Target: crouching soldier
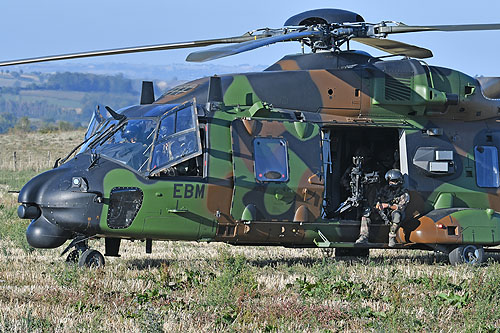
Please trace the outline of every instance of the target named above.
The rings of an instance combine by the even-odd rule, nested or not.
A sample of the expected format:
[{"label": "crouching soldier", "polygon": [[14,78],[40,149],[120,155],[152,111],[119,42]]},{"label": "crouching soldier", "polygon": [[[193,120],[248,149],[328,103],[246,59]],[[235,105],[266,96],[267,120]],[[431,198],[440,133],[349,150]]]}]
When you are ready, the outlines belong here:
[{"label": "crouching soldier", "polygon": [[391,169],[385,174],[385,178],[388,184],[381,188],[378,194],[378,201],[375,207],[386,224],[390,224],[389,240],[388,247],[394,247],[396,243],[396,231],[404,217],[404,212],[406,207],[410,200],[410,196],[407,190],[403,186],[403,175],[398,169]]}]

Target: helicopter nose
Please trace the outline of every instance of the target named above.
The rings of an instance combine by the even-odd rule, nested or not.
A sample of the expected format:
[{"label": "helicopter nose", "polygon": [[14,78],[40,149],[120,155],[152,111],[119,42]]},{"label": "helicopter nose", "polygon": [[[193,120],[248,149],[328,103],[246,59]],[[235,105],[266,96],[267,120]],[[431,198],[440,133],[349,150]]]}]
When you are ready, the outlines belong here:
[{"label": "helicopter nose", "polygon": [[99,223],[98,216],[102,207],[96,200],[99,196],[96,192],[89,192],[88,182],[84,176],[75,177],[75,168],[65,167],[61,167],[44,172],[30,180],[21,190],[18,197],[19,206],[17,215],[21,218],[33,220],[26,231],[26,236],[30,245],[37,248],[54,248],[63,244],[67,239],[72,238],[76,234],[95,234]]},{"label": "helicopter nose", "polygon": [[72,233],[62,229],[56,225],[49,222],[44,218],[46,217],[41,216],[31,222],[26,231],[26,237],[28,242],[32,247],[39,248],[55,248],[61,245],[72,236]]}]

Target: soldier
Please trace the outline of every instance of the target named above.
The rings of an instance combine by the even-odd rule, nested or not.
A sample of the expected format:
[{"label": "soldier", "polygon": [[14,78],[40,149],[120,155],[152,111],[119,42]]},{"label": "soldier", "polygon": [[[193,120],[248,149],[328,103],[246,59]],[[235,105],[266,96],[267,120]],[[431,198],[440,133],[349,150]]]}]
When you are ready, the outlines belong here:
[{"label": "soldier", "polygon": [[388,184],[381,189],[378,194],[378,201],[375,207],[384,221],[391,226],[389,236],[389,247],[394,247],[396,243],[395,239],[396,237],[396,231],[404,217],[404,212],[406,207],[410,200],[409,192],[403,188],[403,175],[398,169],[391,169],[385,174],[385,178]]},{"label": "soldier", "polygon": [[[356,244],[365,244],[368,242],[369,230],[369,226],[371,222],[372,207],[374,206],[378,185],[378,175],[382,168],[379,162],[373,158],[373,156],[370,150],[363,145],[356,150],[355,155],[357,157],[362,157],[362,163],[360,173],[361,171],[363,178],[370,174],[377,175],[370,181],[364,181],[360,184],[363,188],[362,193],[363,197],[358,203],[358,214],[361,214],[361,222],[359,238],[356,240]],[[350,184],[347,177],[351,178],[351,174],[356,166],[349,167],[340,181],[347,189]]]}]

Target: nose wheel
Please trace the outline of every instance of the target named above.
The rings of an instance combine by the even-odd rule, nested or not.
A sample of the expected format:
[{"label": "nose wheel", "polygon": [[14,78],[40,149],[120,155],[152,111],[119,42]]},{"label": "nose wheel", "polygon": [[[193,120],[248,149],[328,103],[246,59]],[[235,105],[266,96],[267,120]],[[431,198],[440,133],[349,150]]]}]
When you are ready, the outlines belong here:
[{"label": "nose wheel", "polygon": [[105,263],[104,257],[98,250],[92,249],[88,246],[88,238],[78,237],[73,240],[63,252],[62,255],[64,255],[69,249],[74,248],[68,255],[66,259],[66,263],[78,264],[79,267],[98,268],[103,267]]},{"label": "nose wheel", "polygon": [[66,262],[69,263],[78,263],[80,256],[81,253],[80,250],[76,249],[73,249],[68,255],[66,259]]},{"label": "nose wheel", "polygon": [[104,266],[105,264],[104,256],[98,251],[90,248],[83,252],[78,261],[79,268],[80,267],[99,268]]}]

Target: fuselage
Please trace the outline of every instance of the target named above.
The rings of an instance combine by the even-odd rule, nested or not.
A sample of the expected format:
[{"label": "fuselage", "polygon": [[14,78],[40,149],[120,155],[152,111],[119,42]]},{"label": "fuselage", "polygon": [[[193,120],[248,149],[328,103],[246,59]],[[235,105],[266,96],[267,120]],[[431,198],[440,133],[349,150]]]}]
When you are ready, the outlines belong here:
[{"label": "fuselage", "polygon": [[[219,76],[223,100],[206,104],[209,93],[209,78],[192,81],[168,91],[153,104],[127,108],[119,112],[132,121],[151,121],[151,139],[144,147],[143,159],[138,162],[109,152],[124,151],[115,148],[96,153],[103,143],[82,151],[72,160],[31,180],[20,193],[21,215],[34,221],[28,230],[28,239],[34,247],[56,247],[79,234],[111,238],[218,241],[236,244],[258,244],[312,247],[327,243],[353,243],[359,232],[359,219],[354,213],[343,216],[332,213],[345,198],[346,192],[339,183],[341,175],[349,164],[356,146],[367,145],[388,169],[397,166],[403,173],[412,200],[406,211],[406,220],[398,235],[398,242],[412,244],[449,244],[472,243],[487,245],[500,245],[500,209],[498,159],[500,128],[496,120],[500,111],[500,100],[484,97],[478,80],[457,71],[433,66],[411,59],[384,61],[359,52],[329,53],[286,56],[263,72]],[[197,120],[193,130],[185,129],[161,139],[162,125],[174,109],[191,101]],[[380,223],[372,234],[372,243],[384,246],[389,228]],[[179,158],[170,150],[176,144],[189,148]],[[75,179],[81,179],[85,186],[76,186]],[[190,142],[199,146],[199,150],[189,146]],[[128,142],[131,155],[135,146]]]}]

